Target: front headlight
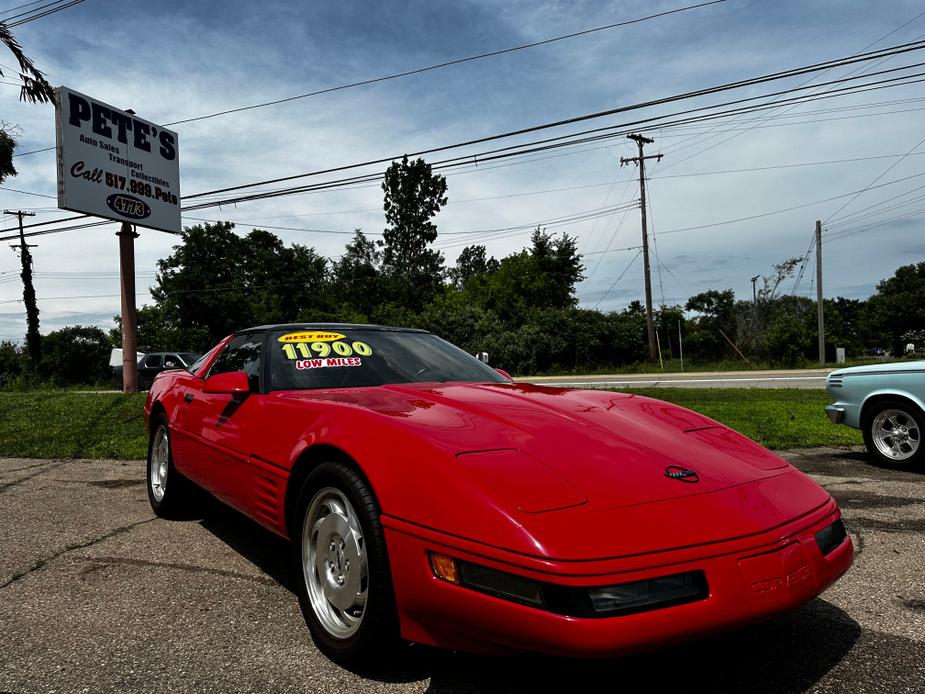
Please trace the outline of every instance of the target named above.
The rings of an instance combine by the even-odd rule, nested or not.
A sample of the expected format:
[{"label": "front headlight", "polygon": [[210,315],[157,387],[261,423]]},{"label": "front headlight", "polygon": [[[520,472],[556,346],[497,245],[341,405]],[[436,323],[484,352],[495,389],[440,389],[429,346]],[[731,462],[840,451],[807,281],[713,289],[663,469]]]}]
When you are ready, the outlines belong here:
[{"label": "front headlight", "polygon": [[536,607],[543,607],[543,600],[538,583],[517,575],[511,574],[432,552],[430,556],[431,566],[436,576],[448,582],[459,585],[500,598]]},{"label": "front headlight", "polygon": [[599,587],[574,587],[536,581],[527,578],[436,553],[430,553],[430,563],[434,575],[447,582],[496,597],[565,616],[590,618],[611,617],[670,607],[707,598],[709,593],[705,576],[702,571],[693,571],[638,581]]},{"label": "front headlight", "polygon": [[624,614],[675,605],[707,597],[706,581],[703,572],[694,571],[633,582],[592,589],[589,592],[593,608],[597,613],[610,615]]},{"label": "front headlight", "polygon": [[815,539],[824,557],[841,545],[847,535],[843,522],[839,520],[816,533]]}]

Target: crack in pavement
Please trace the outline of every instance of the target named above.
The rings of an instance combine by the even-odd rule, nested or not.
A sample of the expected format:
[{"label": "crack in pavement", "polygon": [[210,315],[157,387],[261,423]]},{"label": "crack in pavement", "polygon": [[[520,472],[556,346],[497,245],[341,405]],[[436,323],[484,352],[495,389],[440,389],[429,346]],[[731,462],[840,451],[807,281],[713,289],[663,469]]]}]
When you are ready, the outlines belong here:
[{"label": "crack in pavement", "polygon": [[193,573],[207,573],[219,576],[235,578],[259,583],[264,585],[275,586],[281,586],[279,582],[267,576],[254,576],[234,571],[175,562],[162,562],[121,557],[99,557],[82,556],[73,558],[77,560],[101,564],[100,569],[107,565],[127,565],[134,566],[168,568]]},{"label": "crack in pavement", "polygon": [[140,525],[156,521],[157,517],[153,517],[144,520],[135,522],[127,525],[118,527],[98,537],[92,539],[67,546],[61,550],[39,560],[34,562],[32,566],[24,571],[15,574],[0,586],[0,590],[4,589],[25,577],[45,567],[48,563],[61,556],[72,551],[89,547],[126,532]]},{"label": "crack in pavement", "polygon": [[45,466],[60,462],[64,462],[59,460],[46,460],[43,462],[30,464],[22,467],[0,470],[0,474],[11,473]]},{"label": "crack in pavement", "polygon": [[0,494],[2,494],[11,488],[30,480],[37,476],[48,472],[73,461],[71,460],[62,460],[49,464],[45,464],[42,468],[31,474],[18,479],[11,482],[0,484]]}]

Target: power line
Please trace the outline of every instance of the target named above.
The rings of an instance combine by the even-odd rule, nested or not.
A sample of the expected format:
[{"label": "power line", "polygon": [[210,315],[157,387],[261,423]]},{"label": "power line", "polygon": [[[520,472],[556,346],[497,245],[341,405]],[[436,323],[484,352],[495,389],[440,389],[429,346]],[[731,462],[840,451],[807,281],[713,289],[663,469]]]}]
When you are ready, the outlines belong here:
[{"label": "power line", "polygon": [[875,230],[882,230],[884,226],[890,224],[921,215],[925,211],[925,207],[920,207],[910,212],[880,220],[878,222],[858,227],[851,227],[838,231],[826,236],[827,241],[835,241],[850,237],[860,233]]},{"label": "power line", "polygon": [[896,161],[890,165],[870,182],[867,186],[860,190],[852,197],[826,218],[823,223],[827,222],[848,206],[862,194],[866,192],[874,186],[874,184],[890,171],[897,166],[909,156],[914,153],[916,149],[925,143],[925,138],[923,138],[910,150]]},{"label": "power line", "polygon": [[[892,30],[876,39],[862,48],[858,53],[859,54],[864,52],[893,35],[921,17],[925,15],[925,11],[923,11]],[[735,134],[720,142],[714,144],[693,155],[677,160],[671,166],[679,164],[693,157],[716,147],[746,132],[748,130]],[[859,67],[849,72],[847,76],[854,74],[860,70],[862,72],[869,68],[863,67]],[[818,74],[803,82],[800,86],[808,85],[815,80]],[[710,139],[723,132],[721,131],[705,139]],[[797,107],[793,105],[787,110],[792,110]],[[888,58],[885,58],[878,63],[881,64]],[[673,151],[678,151],[679,147],[676,146]],[[776,110],[783,108],[782,103]],[[817,85],[816,88],[820,87],[825,85]],[[759,127],[757,124],[751,128]]]},{"label": "power line", "polygon": [[[478,154],[459,156],[436,163],[433,167],[437,170],[453,166],[468,165],[474,161],[488,161],[515,156],[583,143],[613,138],[626,133],[627,131],[608,133],[565,142],[554,142],[578,135],[625,127],[657,120],[656,117],[578,133],[542,140],[527,144],[549,143],[529,149],[510,152],[525,145],[511,146]],[[359,182],[378,180],[382,177],[377,173],[314,184],[278,189],[273,191],[251,193],[200,204],[186,209],[199,209],[219,205],[229,205],[248,201],[317,190],[322,187],[327,188],[341,187]],[[382,164],[402,158],[399,155],[349,165],[235,186],[188,196],[184,200],[216,195],[226,192],[251,188],[302,178],[310,177],[378,164]],[[423,150],[407,154],[408,157],[438,152],[511,136],[525,132],[521,130],[471,141]],[[558,123],[534,127],[526,130],[536,130],[548,127],[557,127]],[[885,83],[908,79],[906,76],[892,80],[884,80]],[[704,119],[716,117],[716,113],[698,117]],[[690,109],[690,111],[704,110],[713,106]],[[761,97],[750,97],[737,102],[748,101]],[[683,123],[691,122],[695,119],[686,119]],[[870,83],[860,87],[871,87]],[[500,152],[488,156],[491,152]]]},{"label": "power line", "polygon": [[[551,122],[443,146],[370,160],[354,164],[277,178],[210,191],[211,194],[227,192],[325,174],[390,162],[403,156],[420,156],[508,138],[632,111],[765,83],[826,70],[834,68],[925,49],[925,42],[918,41],[822,62],[682,93]],[[723,104],[741,103],[803,90],[810,87],[802,86],[774,93],[745,98]],[[909,69],[925,62],[865,75],[883,74]],[[862,78],[858,76],[839,79],[818,86],[842,83]],[[653,118],[626,124],[630,126],[638,126],[658,118]],[[40,150],[34,150],[14,156],[20,156],[55,149],[51,147]],[[719,105],[691,109],[687,112],[705,110]],[[911,76],[894,78],[903,81]]]},{"label": "power line", "polygon": [[[447,67],[528,49],[586,35],[643,22],[670,15],[702,8],[712,5],[723,3],[727,0],[712,0],[681,7],[632,19],[609,24],[526,44],[465,57],[410,70],[348,83],[278,99],[186,118],[163,124],[167,126],[179,125],[294,101],[343,90],[387,81],[441,69]],[[24,156],[53,150],[54,146],[21,153],[13,156]],[[74,0],[69,6],[84,0]]]},{"label": "power line", "polygon": [[639,250],[622,272],[621,272],[608,289],[598,300],[594,306],[596,310],[603,301],[609,295],[630,269],[643,252]]},{"label": "power line", "polygon": [[506,54],[612,29],[639,23],[674,14],[702,8],[724,2],[727,0],[713,0],[672,9],[629,20],[622,21],[509,48],[496,50],[406,71],[344,84],[288,97],[224,110],[209,114],[187,118],[165,124],[169,126],[204,120],[230,114],[284,103],[351,88],[368,85],[436,70],[451,66]]},{"label": "power line", "polygon": [[21,194],[39,197],[50,199],[57,199],[56,196],[16,189],[3,186],[0,186],[0,189]]},{"label": "power line", "polygon": [[909,176],[866,188],[859,191],[853,191],[821,199],[784,208],[733,219],[724,220],[716,222],[672,229],[660,232],[662,235],[671,234],[694,230],[698,230],[753,220],[796,210],[851,196],[866,190],[880,188],[888,186],[925,175],[925,173],[917,173]]},{"label": "power line", "polygon": [[[835,65],[840,66],[879,58],[885,55],[897,55],[925,48],[925,42],[908,43],[853,57],[828,61],[701,89],[573,117],[443,146],[430,148],[405,154],[379,158],[360,163],[271,179],[254,183],[228,187],[210,192],[222,193],[329,173],[335,173],[350,169],[391,162],[404,156],[420,156],[508,138],[632,111],[759,84],[827,69]],[[787,91],[798,91],[798,87]],[[853,79],[847,78],[838,82]]]},{"label": "power line", "polygon": [[[46,17],[84,2],[86,0],[71,0],[63,2],[52,2],[29,11],[5,19],[4,22],[8,28],[13,28]],[[15,22],[8,21],[17,17],[24,17]],[[44,8],[50,8],[45,10],[40,12]]]},{"label": "power line", "polygon": [[[641,104],[633,104],[602,112],[594,113],[532,127],[445,146],[433,148],[414,153],[411,156],[468,146],[472,144],[500,139],[516,135],[560,126],[564,124],[595,118],[608,114],[636,109],[657,103],[665,103],[696,95],[736,88],[744,84],[751,84],[797,74],[802,74],[809,70],[825,69],[819,65],[831,65],[834,61],[826,62],[742,81],[659,99]],[[381,174],[367,174],[354,177],[305,186],[286,188],[277,191],[253,193],[246,196],[241,196],[208,202],[185,208],[187,210],[199,209],[304,192],[340,187],[366,181],[373,181],[381,179]],[[394,160],[399,157],[390,157],[312,172],[236,186],[200,193],[186,198],[200,198],[226,192],[267,185],[274,183],[346,170]],[[579,142],[586,142],[615,137],[619,133],[612,132],[575,141],[576,133],[540,141],[548,144],[530,149],[511,152],[507,151],[524,145],[519,145],[490,151],[499,153],[486,157],[490,160],[513,156],[521,156],[525,153],[543,151],[556,147],[571,146]],[[906,44],[850,58],[850,62],[873,59],[887,53],[905,52],[925,48],[925,43],[919,42],[915,44]],[[453,166],[468,165],[474,158],[483,155],[466,155],[445,160],[444,166]],[[898,80],[908,80],[909,75],[888,80],[882,80],[878,83],[867,83],[843,90],[853,89],[867,91],[884,82],[894,82]],[[700,111],[721,106],[748,101],[768,96],[751,97],[721,104],[693,109],[681,113]],[[48,224],[87,218],[85,215],[29,226],[43,226]],[[628,124],[621,124],[616,126],[594,129],[598,131],[624,127]],[[717,113],[698,116],[701,119],[717,117]],[[567,142],[551,142],[555,140],[561,140],[570,137],[574,139]],[[676,123],[690,123],[697,119],[690,118]],[[855,78],[845,78],[834,82],[848,81]],[[652,121],[658,118],[651,118],[643,121]],[[791,92],[796,90],[786,90],[780,93]],[[813,100],[823,97],[815,96]],[[832,95],[821,95],[827,97]]]},{"label": "power line", "polygon": [[16,10],[38,4],[45,0],[34,0],[32,1],[8,8],[5,10],[0,11],[0,14],[7,14]]}]

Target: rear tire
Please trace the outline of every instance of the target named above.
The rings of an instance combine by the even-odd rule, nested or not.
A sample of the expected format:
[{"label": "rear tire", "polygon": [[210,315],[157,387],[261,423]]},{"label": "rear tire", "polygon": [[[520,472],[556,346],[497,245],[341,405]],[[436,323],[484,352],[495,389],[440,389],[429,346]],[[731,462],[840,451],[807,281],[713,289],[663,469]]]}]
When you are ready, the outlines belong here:
[{"label": "rear tire", "polygon": [[198,496],[196,486],[175,469],[168,422],[165,414],[161,412],[152,418],[147,461],[147,488],[149,501],[155,514],[161,518],[177,519],[190,517],[198,505],[197,500]]},{"label": "rear tire", "polygon": [[384,533],[380,523],[380,509],[369,485],[352,467],[340,462],[327,462],[319,465],[310,473],[301,490],[292,523],[293,554],[297,591],[302,612],[316,646],[333,661],[342,665],[362,668],[377,665],[399,644],[397,617]]},{"label": "rear tire", "polygon": [[896,399],[877,402],[865,415],[862,429],[866,447],[876,465],[885,467],[908,470],[925,468],[925,443],[921,440],[925,432],[925,415],[915,406],[907,401]]}]

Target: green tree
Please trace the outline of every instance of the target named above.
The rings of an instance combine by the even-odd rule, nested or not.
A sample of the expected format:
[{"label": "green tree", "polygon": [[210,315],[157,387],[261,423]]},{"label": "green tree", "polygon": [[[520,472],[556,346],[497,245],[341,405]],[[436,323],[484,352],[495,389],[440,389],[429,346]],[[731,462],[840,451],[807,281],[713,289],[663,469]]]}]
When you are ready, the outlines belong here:
[{"label": "green tree", "polygon": [[768,355],[774,361],[790,366],[795,366],[805,359],[809,358],[817,342],[816,331],[809,326],[807,321],[800,316],[792,313],[779,313],[769,327],[767,335]]},{"label": "green tree", "polygon": [[[256,324],[302,320],[316,320],[329,314],[327,299],[327,260],[315,253],[314,249],[299,245],[286,246],[278,237],[264,230],[253,230],[243,238],[235,234],[231,223],[221,222],[185,228],[181,243],[168,258],[159,261],[156,285],[151,291],[167,334],[183,340],[182,345],[171,347],[203,351],[232,331]],[[163,332],[155,342],[165,337]]]},{"label": "green tree", "polygon": [[576,306],[575,286],[583,277],[583,268],[574,239],[565,234],[555,239],[539,228],[533,232],[531,247],[503,258],[495,271],[488,275],[482,300],[485,307],[492,310],[504,319],[512,319],[523,314],[530,308],[545,308],[566,309]]},{"label": "green tree", "polygon": [[689,330],[685,345],[686,351],[702,360],[712,360],[735,356],[735,352],[723,336],[724,333],[732,341],[736,336],[736,304],[733,289],[726,290],[709,290],[690,297],[685,306],[686,310],[699,314],[688,323]]},{"label": "green tree", "polygon": [[247,322],[252,324],[286,322],[302,317],[307,320],[317,320],[316,315],[327,315],[327,259],[320,256],[311,248],[296,244],[287,247],[277,236],[264,230],[254,229],[242,241],[243,257],[240,262],[244,285],[247,291]]},{"label": "green tree", "polygon": [[[36,68],[32,60],[26,56],[22,48],[5,23],[0,20],[0,42],[13,54],[19,66],[19,70],[13,75],[22,82],[20,100],[34,102],[55,102],[55,89],[48,83],[43,73]],[[0,77],[5,77],[4,73],[0,69]]]},{"label": "green tree", "polygon": [[333,263],[332,298],[336,313],[342,316],[342,320],[367,321],[370,313],[382,300],[381,258],[382,254],[375,242],[367,238],[360,229],[356,229],[353,239],[346,244],[344,254]]},{"label": "green tree", "polygon": [[40,369],[42,375],[60,385],[79,384],[93,384],[105,381],[109,378],[110,372],[109,361],[111,346],[109,339],[104,331],[97,327],[77,325],[63,328],[45,335],[43,341],[43,357]]},{"label": "green tree", "polygon": [[686,322],[683,307],[679,305],[667,306],[661,305],[654,315],[655,328],[658,334],[663,357],[668,358],[679,356],[678,332]]},{"label": "green tree", "polygon": [[464,247],[457,258],[455,267],[450,269],[448,273],[452,286],[459,290],[465,289],[468,283],[473,280],[484,280],[484,276],[498,269],[498,261],[493,257],[488,258],[486,248],[483,244]]},{"label": "green tree", "polygon": [[0,185],[8,176],[15,176],[17,172],[13,164],[13,155],[16,143],[5,125],[0,128]]},{"label": "green tree", "polygon": [[864,313],[864,320],[869,334],[874,341],[878,335],[890,346],[895,356],[903,353],[904,342],[901,337],[905,332],[925,329],[925,261],[916,264],[903,266],[897,269],[892,277],[887,278],[878,283],[876,291],[868,301]]},{"label": "green tree", "polygon": [[26,371],[27,367],[28,361],[26,356],[16,343],[6,340],[0,343],[0,387],[6,386],[16,381]]},{"label": "green tree", "polygon": [[385,172],[383,184],[385,218],[388,225],[384,231],[382,265],[390,298],[401,305],[418,311],[441,289],[443,278],[443,254],[429,246],[437,239],[437,228],[432,219],[447,202],[445,177],[432,173],[430,165],[421,158],[411,162],[406,155],[401,162],[393,162]]},{"label": "green tree", "polygon": [[564,234],[558,237],[554,237],[538,226],[531,236],[531,255],[535,260],[538,272],[545,278],[543,293],[539,300],[543,306],[558,308],[567,308],[577,305],[575,290],[576,284],[584,279],[584,268],[577,250],[577,239]]},{"label": "green tree", "polygon": [[[140,352],[177,351],[195,352],[202,351],[214,344],[204,326],[180,328],[165,306],[156,304],[144,306],[138,309],[136,316],[137,344]],[[115,326],[109,333],[110,342],[114,346],[121,346],[121,316],[114,316]]]},{"label": "green tree", "polygon": [[[5,23],[0,20],[0,43],[12,53],[19,66],[19,70],[14,71],[13,75],[6,75],[0,65],[0,77],[12,77],[21,81],[20,100],[34,102],[55,102],[55,89],[48,83],[43,73],[36,68],[33,62],[24,52],[22,48]],[[13,153],[16,143],[11,128],[4,123],[0,128],[0,185],[9,176],[16,176],[16,171],[12,161]]]},{"label": "green tree", "polygon": [[838,297],[824,300],[824,312],[827,353],[827,360],[834,361],[835,347],[844,347],[849,355],[855,355],[863,353],[865,346],[865,336],[863,332],[862,318],[866,302],[862,300]]},{"label": "green tree", "polygon": [[[21,82],[20,100],[34,102],[55,102],[55,91],[24,51],[5,23],[0,20],[0,43],[12,53],[19,66],[14,76]],[[38,310],[31,278],[31,267],[21,273],[24,285],[23,299],[28,313],[27,343],[33,369],[37,369],[42,358],[42,339],[39,333]],[[0,184],[8,177],[17,175],[12,160],[16,144],[10,126],[3,122],[0,126]],[[24,249],[24,266],[32,266],[28,249]],[[0,68],[0,77],[6,76]]]},{"label": "green tree", "polygon": [[243,240],[233,232],[234,225],[225,221],[184,228],[181,242],[170,256],[159,261],[156,284],[151,290],[152,296],[169,325],[176,330],[203,330],[207,342],[194,346],[198,350],[205,349],[236,329],[244,327],[242,319],[246,319],[248,302],[241,262],[243,255]]}]

